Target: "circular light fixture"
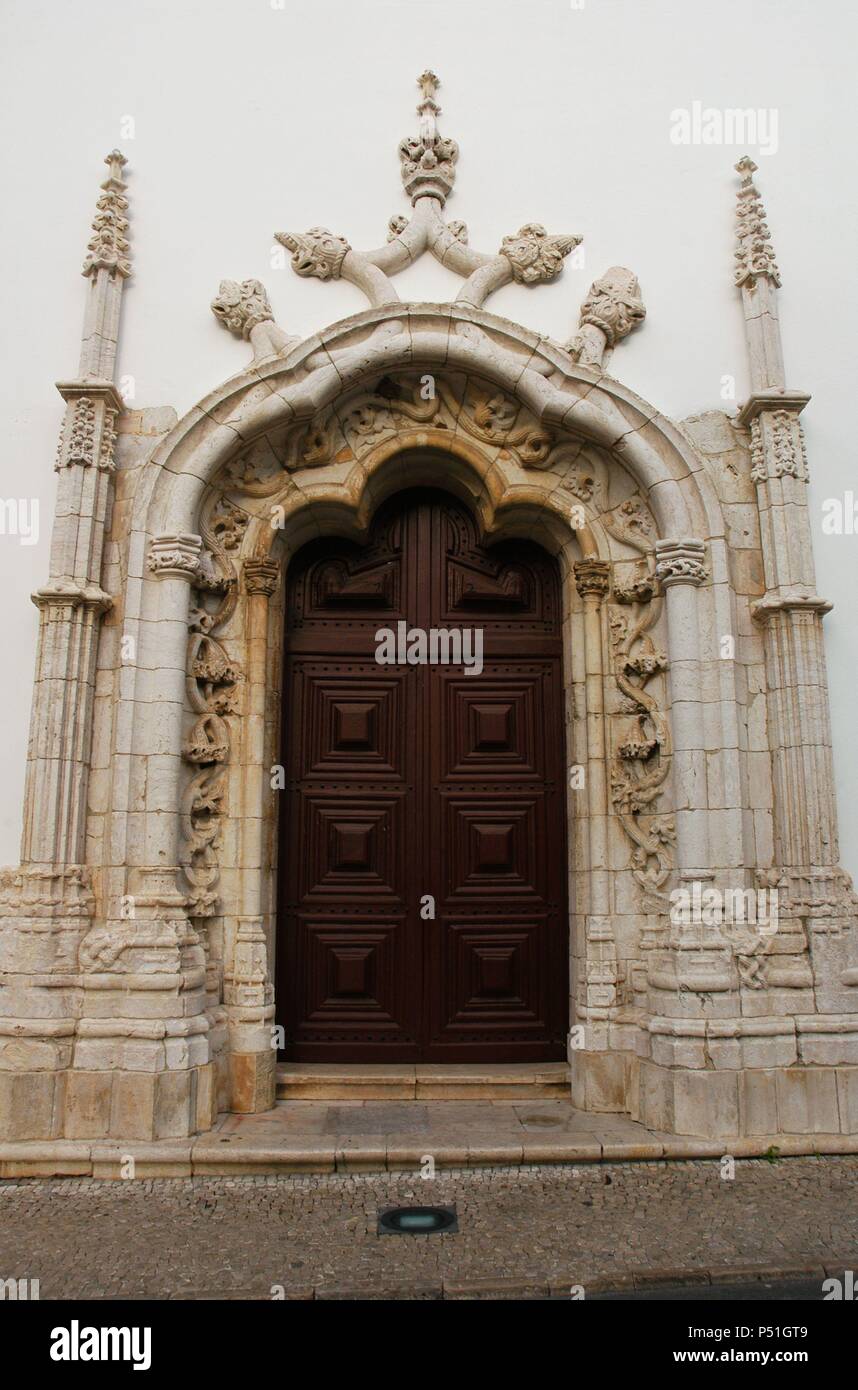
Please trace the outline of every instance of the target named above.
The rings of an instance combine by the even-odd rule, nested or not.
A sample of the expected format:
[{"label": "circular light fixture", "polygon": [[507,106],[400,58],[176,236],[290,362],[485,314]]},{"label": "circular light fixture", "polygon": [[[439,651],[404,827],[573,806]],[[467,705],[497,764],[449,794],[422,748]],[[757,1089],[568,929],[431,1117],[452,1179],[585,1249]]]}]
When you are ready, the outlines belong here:
[{"label": "circular light fixture", "polygon": [[458,1233],[456,1207],[418,1206],[386,1209],[379,1214],[377,1234],[413,1234]]}]

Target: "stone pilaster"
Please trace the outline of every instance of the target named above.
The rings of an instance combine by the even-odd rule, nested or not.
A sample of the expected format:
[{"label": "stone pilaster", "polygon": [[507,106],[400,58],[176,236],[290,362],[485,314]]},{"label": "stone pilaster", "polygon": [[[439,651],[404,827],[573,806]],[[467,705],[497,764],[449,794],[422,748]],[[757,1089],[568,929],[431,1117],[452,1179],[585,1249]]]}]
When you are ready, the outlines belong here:
[{"label": "stone pilaster", "polygon": [[[693,892],[695,884],[710,888],[716,877],[712,854],[706,756],[707,744],[700,635],[703,628],[699,590],[708,577],[705,542],[699,538],[663,539],[656,542],[656,577],[665,596],[669,637],[669,675],[672,739],[678,888]],[[667,955],[655,951],[649,972],[651,1001],[654,1011],[686,1016],[704,1013],[731,1014],[737,1005],[730,994],[736,982],[724,944],[708,925],[695,921],[671,925]]]},{"label": "stone pilaster", "polygon": [[736,280],[742,291],[752,390],[738,417],[751,434],[752,472],[760,518],[765,594],[751,610],[765,632],[768,734],[772,759],[775,864],[769,869],[760,865],[759,882],[778,891],[780,924],[768,976],[769,989],[777,991],[780,1012],[858,1012],[858,964],[854,957],[856,899],[849,878],[840,867],[822,617],[832,606],[817,595],[807,491],[808,467],[800,415],[810,396],[786,387],[777,310],[777,290],[781,283],[760,198],[753,182],[754,164],[746,157],[736,166],[743,180],[738,194]]},{"label": "stone pilaster", "polygon": [[77,378],[57,383],[66,407],[55,463],[58,479],[48,582],[32,596],[39,610],[39,630],[27,765],[20,869],[3,871],[0,893],[0,1083],[0,1136],[45,1139],[62,1130],[62,1101],[57,1079],[70,1064],[79,1006],[78,949],[96,908],[91,871],[85,864],[86,813],[97,650],[102,617],[113,601],[101,587],[104,535],[114,468],[115,423],[123,405],[113,383],[123,284],[130,272],[122,156],[115,150],[106,159],[110,174],[102,185],[83,271],[89,285]]}]

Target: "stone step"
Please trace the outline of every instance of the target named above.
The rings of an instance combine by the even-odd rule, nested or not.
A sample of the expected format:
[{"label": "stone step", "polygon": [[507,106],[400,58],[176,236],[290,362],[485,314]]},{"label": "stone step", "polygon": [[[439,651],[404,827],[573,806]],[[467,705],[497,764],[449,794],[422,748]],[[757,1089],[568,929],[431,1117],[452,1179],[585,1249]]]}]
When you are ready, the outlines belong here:
[{"label": "stone step", "polygon": [[545,1098],[568,1099],[570,1090],[570,1070],[565,1062],[485,1065],[481,1064],[415,1065],[355,1065],[286,1063],[277,1066],[277,1099],[328,1100],[370,1099],[497,1100]]}]

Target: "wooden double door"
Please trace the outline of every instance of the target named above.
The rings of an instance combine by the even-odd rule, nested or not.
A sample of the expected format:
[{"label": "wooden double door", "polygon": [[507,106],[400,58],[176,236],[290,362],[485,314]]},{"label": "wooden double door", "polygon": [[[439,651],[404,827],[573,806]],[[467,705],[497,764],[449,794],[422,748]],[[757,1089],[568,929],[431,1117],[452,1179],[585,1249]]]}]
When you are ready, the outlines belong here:
[{"label": "wooden double door", "polygon": [[[536,545],[515,541],[484,548],[469,510],[445,493],[411,490],[380,508],[365,547],[340,540],[313,543],[299,553],[288,572],[282,733],[286,788],[281,794],[277,966],[278,1020],[285,1029],[287,1059],[321,1062],[534,1062],[564,1057],[568,1007],[567,863],[559,583],[556,562]],[[443,662],[456,654],[456,632],[470,664]]]}]

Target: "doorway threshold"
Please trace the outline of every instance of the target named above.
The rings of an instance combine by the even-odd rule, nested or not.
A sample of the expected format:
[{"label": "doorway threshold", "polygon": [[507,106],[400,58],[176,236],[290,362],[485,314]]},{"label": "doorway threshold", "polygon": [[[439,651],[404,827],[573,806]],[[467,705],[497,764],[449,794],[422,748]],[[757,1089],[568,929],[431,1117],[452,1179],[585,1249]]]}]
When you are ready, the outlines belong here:
[{"label": "doorway threshold", "polygon": [[280,1063],[277,1068],[277,1100],[361,1100],[365,1099],[458,1101],[463,1100],[568,1099],[570,1094],[570,1067],[564,1062],[543,1063],[414,1065],[402,1064],[345,1065],[328,1063]]}]

